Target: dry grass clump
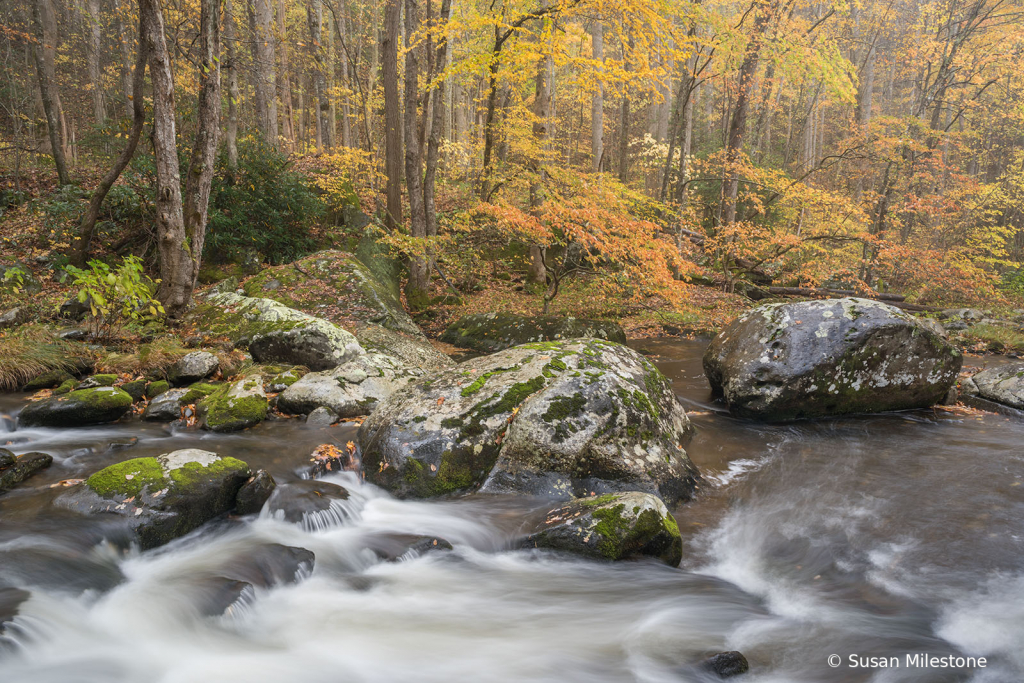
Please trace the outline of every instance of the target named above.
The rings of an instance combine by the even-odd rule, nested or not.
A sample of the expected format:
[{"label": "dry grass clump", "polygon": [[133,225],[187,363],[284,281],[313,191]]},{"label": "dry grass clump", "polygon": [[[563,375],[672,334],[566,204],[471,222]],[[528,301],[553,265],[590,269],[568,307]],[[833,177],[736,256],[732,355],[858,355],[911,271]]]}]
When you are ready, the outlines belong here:
[{"label": "dry grass clump", "polygon": [[0,390],[7,391],[14,390],[22,386],[31,379],[46,372],[54,370],[72,372],[79,364],[80,359],[89,357],[89,353],[82,345],[57,338],[46,328],[36,325],[24,325],[11,332],[0,336]]},{"label": "dry grass clump", "polygon": [[185,348],[177,337],[165,336],[156,339],[149,343],[140,344],[136,350],[129,352],[110,352],[98,362],[97,366],[102,371],[120,374],[139,375],[164,375],[180,358],[189,353],[190,349]]}]

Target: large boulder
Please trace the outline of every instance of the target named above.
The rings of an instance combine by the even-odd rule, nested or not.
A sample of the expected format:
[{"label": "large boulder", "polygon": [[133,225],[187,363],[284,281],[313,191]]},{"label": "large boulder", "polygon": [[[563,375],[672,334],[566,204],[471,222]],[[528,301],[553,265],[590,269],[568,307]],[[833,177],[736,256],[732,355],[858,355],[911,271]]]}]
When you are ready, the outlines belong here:
[{"label": "large boulder", "polygon": [[651,363],[626,346],[598,339],[527,344],[473,360],[415,381],[388,397],[359,429],[366,479],[405,497],[424,497],[478,490],[570,498],[574,496],[633,490],[657,493],[672,504],[689,498],[701,477],[682,448],[690,432],[689,422],[667,379]]},{"label": "large boulder", "polygon": [[234,508],[236,495],[251,475],[248,464],[233,458],[223,458],[212,452],[195,449],[182,449],[158,456],[132,459],[102,469],[57,499],[56,505],[85,514],[113,514],[123,518],[136,533],[143,549],[159,546],[187,533],[208,521]]},{"label": "large boulder", "polygon": [[133,401],[129,394],[114,387],[100,387],[75,391],[31,403],[22,410],[19,416],[19,424],[26,427],[71,427],[101,424],[116,421],[126,414],[131,408]]},{"label": "large boulder", "polygon": [[227,385],[201,399],[197,406],[198,416],[204,428],[216,432],[233,432],[254,426],[266,419],[268,412],[268,401],[260,375],[252,375]]},{"label": "large boulder", "polygon": [[305,366],[313,370],[323,370],[333,368],[363,353],[363,349],[353,335],[328,321],[288,307],[271,299],[246,297],[233,293],[216,291],[206,295],[190,314],[189,321],[208,336],[227,336],[237,344],[246,345],[255,360],[262,363],[281,363]]},{"label": "large boulder", "polygon": [[219,368],[219,360],[214,354],[206,351],[195,351],[184,356],[176,363],[168,374],[168,379],[175,385],[187,385],[201,380],[213,374]]},{"label": "large boulder", "polygon": [[900,310],[878,301],[854,298],[762,305],[740,316],[712,341],[703,358],[704,370],[714,393],[723,397],[733,414],[769,420],[777,420],[925,407],[942,401],[956,380],[963,358],[956,348]]},{"label": "large boulder", "polygon": [[347,329],[353,329],[361,323],[375,323],[396,331],[417,335],[423,334],[403,308],[397,287],[397,279],[387,283],[375,275],[371,268],[353,254],[341,251],[329,250],[315,253],[291,264],[265,269],[242,283],[243,292],[252,297],[266,297],[279,301],[288,306],[318,316],[322,316]]},{"label": "large boulder", "polygon": [[410,335],[388,329],[376,324],[369,323],[359,326],[354,334],[364,350],[391,356],[401,361],[408,366],[430,372],[453,366],[455,362],[448,356],[435,348],[430,341],[420,335]]},{"label": "large boulder", "polygon": [[1019,410],[1024,410],[1024,362],[1013,362],[986,369],[974,375],[971,379],[973,383],[971,390],[966,393]]},{"label": "large boulder", "polygon": [[639,492],[626,492],[579,499],[551,509],[547,513],[540,529],[529,536],[523,544],[528,547],[552,548],[589,557],[619,560],[637,556],[654,556],[672,566],[678,566],[682,556],[682,541],[677,522],[660,499],[652,494]]},{"label": "large boulder", "polygon": [[378,404],[411,379],[422,376],[423,372],[417,368],[410,368],[394,358],[376,353],[367,353],[329,371],[308,373],[283,391],[278,397],[277,407],[286,413],[306,414],[322,407],[330,409],[337,417],[352,417],[370,414]]},{"label": "large boulder", "polygon": [[626,344],[626,335],[617,322],[557,316],[525,316],[509,313],[483,313],[464,316],[450,325],[439,339],[444,342],[485,353],[492,353],[525,343],[585,338],[600,338],[622,344]]}]

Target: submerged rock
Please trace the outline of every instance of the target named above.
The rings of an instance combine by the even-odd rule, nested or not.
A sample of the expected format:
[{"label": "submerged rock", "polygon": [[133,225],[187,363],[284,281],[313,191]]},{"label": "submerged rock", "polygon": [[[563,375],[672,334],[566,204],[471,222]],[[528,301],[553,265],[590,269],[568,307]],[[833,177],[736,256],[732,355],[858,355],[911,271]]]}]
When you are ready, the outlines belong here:
[{"label": "submerged rock", "polygon": [[177,362],[168,374],[168,379],[177,386],[187,385],[204,379],[215,373],[219,366],[219,360],[214,354],[204,351],[195,351],[184,356]]},{"label": "submerged rock", "polygon": [[11,452],[0,448],[0,492],[14,487],[41,470],[50,467],[53,460],[52,456],[39,452],[31,452],[15,458]]},{"label": "submerged rock", "polygon": [[240,488],[236,496],[236,512],[241,515],[258,514],[275,489],[277,485],[271,474],[264,469],[260,469]]},{"label": "submerged rock", "polygon": [[287,522],[300,523],[312,529],[328,526],[340,520],[345,514],[335,508],[335,501],[347,500],[349,496],[348,490],[336,484],[318,480],[304,480],[282,485],[277,487],[269,498],[268,507],[272,515],[282,518]]},{"label": "submerged rock", "polygon": [[628,347],[600,340],[528,344],[474,360],[418,380],[387,398],[359,429],[366,479],[401,496],[428,497],[478,489],[568,498],[598,492],[640,490],[658,494],[673,504],[689,498],[701,477],[682,447],[690,432],[688,420],[667,379],[652,364]]},{"label": "submerged rock", "polygon": [[968,381],[972,384],[968,384],[964,394],[976,396],[1019,410],[1024,410],[1024,362],[1014,362],[986,369],[976,374]]},{"label": "submerged rock", "polygon": [[715,674],[721,678],[728,678],[749,672],[749,663],[743,654],[737,651],[728,651],[714,654],[702,661],[699,665],[701,669]]},{"label": "submerged rock", "polygon": [[262,379],[257,375],[252,375],[225,386],[201,399],[197,406],[198,414],[204,428],[217,432],[228,432],[237,431],[256,425],[266,419],[268,411],[268,400],[263,388]]},{"label": "submerged rock", "polygon": [[55,504],[85,514],[113,514],[122,517],[136,533],[143,549],[159,546],[187,533],[234,507],[237,493],[251,475],[248,464],[233,458],[223,458],[212,452],[195,449],[183,449],[158,456],[131,459],[100,470],[72,490],[58,498]]},{"label": "submerged rock", "polygon": [[73,427],[107,423],[118,420],[130,410],[133,402],[132,397],[125,392],[113,387],[99,387],[75,391],[32,403],[25,407],[19,415],[19,422],[22,426],[31,427],[39,426],[48,427]]},{"label": "submerged rock", "polygon": [[272,299],[247,297],[232,293],[213,292],[201,299],[189,315],[189,320],[207,335],[230,337],[235,344],[246,345],[255,360],[262,363],[280,363],[305,366],[314,370],[330,369],[362,354],[363,350],[353,335],[328,321],[288,307]]},{"label": "submerged rock", "polygon": [[306,419],[306,425],[324,427],[332,425],[339,417],[333,410],[323,407],[318,407],[309,414]]},{"label": "submerged rock", "polygon": [[626,336],[620,325],[612,321],[592,320],[558,316],[524,316],[508,313],[484,313],[464,316],[450,325],[441,336],[440,341],[486,353],[492,353],[525,343],[585,338],[598,338],[622,344],[626,344]]},{"label": "submerged rock", "polygon": [[654,556],[673,567],[678,565],[682,556],[682,542],[677,523],[665,505],[658,497],[648,493],[628,492],[575,500],[548,511],[542,529],[530,535],[524,542],[524,546],[556,549],[589,557],[619,560],[637,556]]},{"label": "submerged rock", "polygon": [[279,395],[277,406],[284,412],[296,414],[310,413],[318,408],[327,408],[340,417],[352,417],[370,414],[378,404],[411,379],[423,375],[422,371],[404,365],[397,359],[377,353],[368,353],[329,371],[309,373],[287,388]]},{"label": "submerged rock", "polygon": [[910,316],[892,306],[866,299],[846,298],[760,306],[740,316],[712,341],[703,358],[704,370],[714,393],[723,397],[733,414],[775,420],[926,407],[941,401],[957,378],[962,362],[961,352]]}]

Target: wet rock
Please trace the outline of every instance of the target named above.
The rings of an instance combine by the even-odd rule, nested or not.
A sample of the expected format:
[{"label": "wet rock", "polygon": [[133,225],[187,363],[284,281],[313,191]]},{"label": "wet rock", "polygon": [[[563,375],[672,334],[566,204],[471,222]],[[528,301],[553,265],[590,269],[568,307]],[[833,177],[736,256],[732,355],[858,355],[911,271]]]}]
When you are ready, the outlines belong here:
[{"label": "wet rock", "polygon": [[912,316],[885,304],[867,299],[848,298],[760,306],[740,316],[712,341],[703,358],[704,370],[714,393],[723,397],[733,414],[769,420],[778,420],[926,407],[941,401],[957,378],[963,360],[959,351],[932,331],[921,326]]},{"label": "wet rock", "polygon": [[302,523],[310,528],[318,528],[341,520],[343,513],[334,506],[334,502],[348,499],[349,493],[344,487],[328,482],[317,480],[303,480],[297,482],[280,485],[274,490],[269,499],[268,506],[271,514],[292,523]]},{"label": "wet rock", "polygon": [[145,394],[147,383],[145,379],[139,379],[137,380],[129,381],[122,384],[119,388],[129,394],[135,402],[141,400]]},{"label": "wet rock", "polygon": [[188,388],[178,388],[162,392],[150,401],[143,414],[144,420],[171,422],[181,419],[181,409],[184,404],[181,399],[189,392]]},{"label": "wet rock", "polygon": [[626,336],[620,325],[616,322],[556,316],[523,316],[507,313],[484,313],[465,316],[450,325],[441,336],[441,341],[485,353],[493,353],[519,344],[581,338],[598,338],[622,344],[626,344]]},{"label": "wet rock", "polygon": [[354,448],[341,449],[332,444],[322,444],[315,449],[310,458],[311,465],[304,475],[313,478],[318,478],[330,474],[345,471],[358,471],[361,465]]},{"label": "wet rock", "polygon": [[300,379],[308,372],[305,368],[295,367],[275,373],[271,378],[267,380],[266,389],[269,392],[279,393],[285,390]]},{"label": "wet rock", "polygon": [[314,370],[330,369],[362,354],[363,350],[353,335],[328,321],[288,307],[271,299],[245,297],[236,294],[215,292],[202,297],[187,319],[208,335],[230,337],[238,346],[247,346],[254,359],[262,363],[279,363],[304,366]]},{"label": "wet rock", "polygon": [[229,432],[242,430],[255,425],[266,419],[268,411],[268,400],[263,388],[262,379],[256,374],[227,385],[202,399],[197,406],[199,416],[205,429],[216,432]]},{"label": "wet rock", "polygon": [[264,469],[260,469],[240,488],[236,497],[235,512],[240,515],[257,514],[261,511],[265,503],[270,497],[277,485],[271,474]]},{"label": "wet rock", "polygon": [[682,542],[677,523],[665,505],[658,497],[648,493],[629,492],[579,499],[551,509],[547,513],[541,529],[530,535],[523,544],[527,547],[551,548],[589,557],[618,560],[639,556],[654,556],[673,567],[678,565],[682,556]]},{"label": "wet rock", "polygon": [[68,380],[74,379],[70,373],[62,369],[55,369],[43,373],[32,379],[23,386],[23,391],[28,392],[32,392],[55,387],[62,384]]},{"label": "wet rock", "polygon": [[75,390],[78,384],[77,380],[69,379],[53,389],[51,395],[54,396],[58,396],[63,395]]},{"label": "wet rock", "polygon": [[477,490],[551,496],[564,499],[577,495],[635,490],[657,493],[672,504],[689,498],[701,478],[682,447],[690,433],[690,424],[667,379],[647,360],[627,347],[599,339],[527,344],[473,360],[415,381],[386,399],[359,428],[366,479],[403,497],[427,497]]},{"label": "wet rock", "polygon": [[388,276],[378,277],[374,272],[374,268],[352,254],[333,249],[312,254],[290,264],[266,269],[245,281],[242,286],[248,296],[269,297],[291,307],[318,315],[322,309],[329,308],[340,312],[339,318],[333,322],[347,324],[351,320],[378,324],[389,329],[414,335],[423,334],[403,308],[397,286],[398,280]]},{"label": "wet rock", "polygon": [[375,352],[395,358],[411,368],[417,368],[425,372],[430,372],[454,366],[456,362],[438,350],[422,335],[411,335],[393,331],[378,325],[369,323],[360,326],[356,331],[355,336],[365,350],[369,352]]},{"label": "wet rock", "polygon": [[12,328],[26,323],[31,320],[31,314],[26,308],[20,307],[15,307],[0,314],[0,329]]},{"label": "wet rock", "polygon": [[27,600],[32,595],[27,591],[11,587],[0,587],[0,634],[4,634],[5,626],[18,615],[21,604]]},{"label": "wet rock", "polygon": [[9,460],[5,455],[10,455],[10,451],[4,451],[0,456],[0,491],[8,490],[16,486],[39,471],[49,467],[54,459],[48,454],[37,452],[27,453],[4,465],[4,461]]},{"label": "wet rock", "polygon": [[278,408],[286,413],[305,414],[321,407],[329,409],[340,417],[352,417],[370,414],[378,404],[407,383],[410,379],[422,376],[422,371],[406,366],[395,358],[375,353],[367,353],[329,371],[308,373],[281,393],[278,398]]},{"label": "wet rock", "polygon": [[452,544],[445,539],[435,536],[386,533],[373,535],[365,539],[366,545],[382,560],[390,562],[408,561],[428,554],[441,553],[453,550]]},{"label": "wet rock", "polygon": [[749,665],[747,660],[744,655],[737,651],[728,651],[714,654],[709,657],[700,663],[699,667],[704,670],[715,674],[721,678],[728,678],[749,672]]},{"label": "wet rock", "polygon": [[99,387],[108,387],[112,386],[117,382],[118,378],[117,374],[108,373],[106,374],[98,374],[88,377],[78,384],[77,389],[87,389]]},{"label": "wet rock", "polygon": [[208,521],[234,508],[238,492],[251,475],[248,464],[233,458],[223,458],[212,452],[195,449],[184,449],[157,456],[128,460],[100,470],[56,500],[56,505],[84,514],[94,515],[109,514],[120,516],[135,531],[143,549],[159,546],[191,531]]},{"label": "wet rock", "polygon": [[100,387],[74,391],[67,394],[42,400],[26,406],[19,415],[19,424],[28,427],[73,427],[107,423],[118,420],[130,410],[133,402],[130,395],[114,387]]},{"label": "wet rock", "polygon": [[209,617],[230,614],[235,606],[246,601],[246,597],[252,598],[253,590],[253,585],[247,582],[226,577],[214,576],[207,576],[189,580],[190,587],[199,594],[193,597],[197,610],[201,615]]},{"label": "wet rock", "polygon": [[74,297],[61,304],[59,308],[59,317],[74,320],[80,320],[90,313],[90,305],[88,301],[83,302]]},{"label": "wet rock", "polygon": [[309,414],[306,419],[306,424],[313,426],[317,426],[324,427],[329,426],[338,420],[338,415],[328,408],[322,407],[318,407]]},{"label": "wet rock", "polygon": [[168,374],[168,379],[175,385],[180,386],[195,383],[212,375],[219,368],[219,360],[214,354],[204,351],[195,351],[184,356],[178,361]]},{"label": "wet rock", "polygon": [[7,449],[0,448],[0,469],[4,469],[14,465],[17,459],[13,452]]},{"label": "wet rock", "polygon": [[1013,362],[989,368],[978,373],[968,380],[973,384],[973,391],[969,389],[964,392],[976,396],[1017,409],[1024,409],[1024,362]]},{"label": "wet rock", "polygon": [[302,575],[307,575],[313,570],[316,555],[309,549],[273,543],[268,543],[231,557],[219,571],[227,578],[243,581],[254,586],[264,588],[295,583]]},{"label": "wet rock", "polygon": [[960,394],[964,396],[977,396],[979,393],[979,389],[977,385],[971,377],[967,377],[960,381],[959,386]]}]

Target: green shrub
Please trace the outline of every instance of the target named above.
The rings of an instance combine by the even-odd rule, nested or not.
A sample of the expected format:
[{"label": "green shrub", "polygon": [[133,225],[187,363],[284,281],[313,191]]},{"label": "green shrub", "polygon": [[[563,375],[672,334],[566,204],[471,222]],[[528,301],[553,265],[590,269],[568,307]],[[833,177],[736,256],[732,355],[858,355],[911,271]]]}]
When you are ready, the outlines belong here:
[{"label": "green shrub", "polygon": [[113,336],[129,321],[137,322],[165,313],[162,304],[154,299],[151,285],[144,280],[141,259],[136,256],[127,256],[115,270],[102,261],[90,260],[88,271],[69,265],[66,270],[74,278],[73,285],[78,287],[77,300],[90,306],[90,320],[94,335],[109,338]]},{"label": "green shrub", "polygon": [[203,260],[241,262],[248,253],[258,252],[275,264],[290,262],[317,249],[311,229],[324,214],[324,204],[304,177],[290,168],[290,163],[286,157],[257,138],[247,138],[239,141],[239,163],[234,175],[230,173],[223,155],[218,161],[218,171],[212,186],[208,228]]}]

